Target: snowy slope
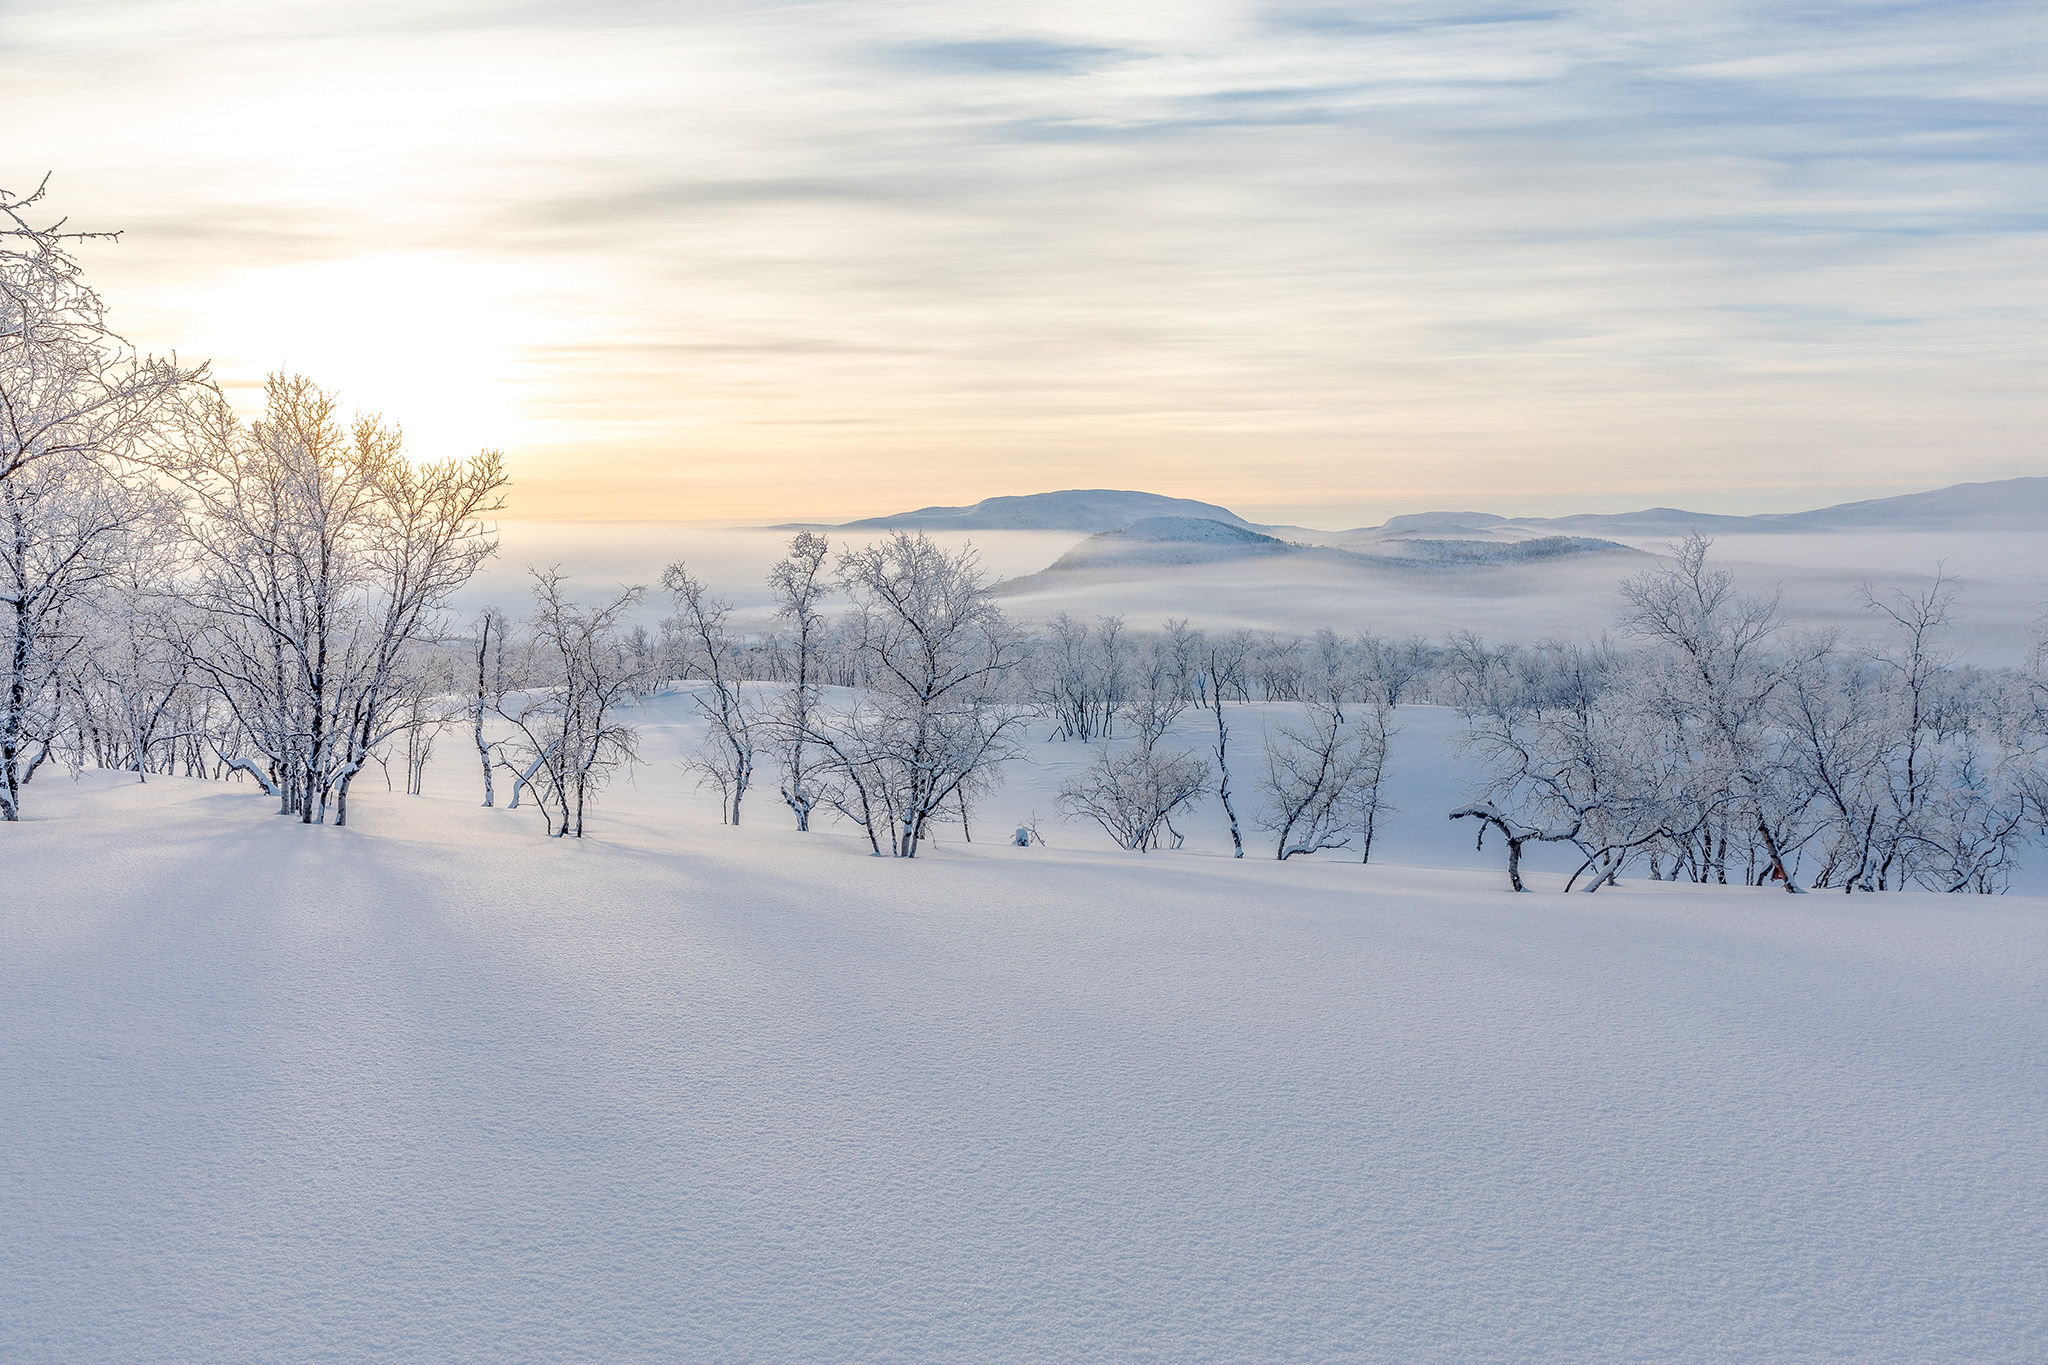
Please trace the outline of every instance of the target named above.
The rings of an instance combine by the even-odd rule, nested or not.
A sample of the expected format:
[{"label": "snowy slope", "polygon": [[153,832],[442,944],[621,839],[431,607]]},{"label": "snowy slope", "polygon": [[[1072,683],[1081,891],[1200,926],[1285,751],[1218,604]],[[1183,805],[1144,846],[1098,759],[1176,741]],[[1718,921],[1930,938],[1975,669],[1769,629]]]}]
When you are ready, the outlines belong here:
[{"label": "snowy slope", "polygon": [[1839,530],[1915,530],[1958,529],[2039,531],[2048,526],[2048,477],[2024,477],[1988,482],[1960,484],[1921,493],[1847,503],[1812,511],[1769,518],[1787,528]]},{"label": "snowy slope", "polygon": [[[1837,897],[1634,883],[1598,896],[1506,895],[1495,862],[1423,833],[1450,781],[1433,755],[1441,717],[1404,708],[1406,852],[1397,865],[1224,859],[1206,823],[1181,853],[1119,854],[1056,826],[1049,850],[947,840],[915,864],[873,859],[845,833],[793,834],[764,798],[741,829],[720,828],[671,765],[693,730],[675,696],[645,714],[648,767],[606,799],[593,840],[546,842],[526,814],[479,810],[455,754],[418,798],[361,792],[349,831],[281,823],[247,790],[181,781],[37,780],[34,819],[0,836],[0,1360],[445,1361],[2038,1360],[2048,1349],[2048,1171],[2039,1142],[2048,1117],[2048,903],[2025,898]],[[986,816],[1039,800],[1082,746],[1039,745],[1044,757]]]}]

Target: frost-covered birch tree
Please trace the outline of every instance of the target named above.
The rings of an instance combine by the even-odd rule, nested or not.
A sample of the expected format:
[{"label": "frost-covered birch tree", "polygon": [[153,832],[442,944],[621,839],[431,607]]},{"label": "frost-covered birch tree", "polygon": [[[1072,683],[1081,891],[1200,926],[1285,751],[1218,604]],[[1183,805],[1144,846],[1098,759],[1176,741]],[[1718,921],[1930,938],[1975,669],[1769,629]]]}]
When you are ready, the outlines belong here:
[{"label": "frost-covered birch tree", "polygon": [[161,505],[148,488],[116,477],[83,456],[65,453],[26,464],[0,483],[0,604],[7,636],[0,666],[0,819],[18,819],[21,788],[48,750],[61,725],[65,675],[88,670],[94,653],[89,625],[94,609],[93,592],[114,573],[128,541],[149,535]]},{"label": "frost-covered birch tree", "polygon": [[487,734],[488,718],[501,713],[506,696],[514,686],[507,664],[509,624],[499,610],[487,607],[473,623],[470,651],[471,668],[465,670],[469,688],[469,711],[472,744],[480,765],[485,809],[495,806],[494,770],[497,765],[496,741]]},{"label": "frost-covered birch tree", "polygon": [[517,775],[512,806],[516,808],[522,791],[531,791],[552,837],[584,837],[587,812],[613,772],[636,759],[637,733],[620,715],[642,681],[642,665],[631,646],[625,620],[643,595],[637,586],[597,604],[579,603],[568,594],[566,574],[557,568],[533,571],[535,608],[530,620],[535,646],[535,671],[524,690],[508,700],[503,715],[513,729],[509,760]]},{"label": "frost-covered birch tree", "polygon": [[1244,857],[1243,838],[1231,783],[1230,732],[1224,709],[1225,697],[1234,694],[1242,695],[1245,687],[1244,671],[1251,644],[1249,632],[1239,631],[1212,641],[1204,653],[1204,673],[1215,732],[1213,751],[1218,779],[1217,796],[1226,817],[1235,859]]},{"label": "frost-covered birch tree", "polygon": [[790,631],[790,673],[767,721],[781,762],[781,796],[792,812],[798,831],[809,831],[812,812],[821,801],[820,775],[826,765],[812,737],[821,705],[823,677],[819,655],[828,630],[822,607],[832,587],[828,566],[831,545],[823,535],[806,531],[792,536],[786,555],[772,567],[768,579],[777,604],[778,617]]},{"label": "frost-covered birch tree", "polygon": [[1206,788],[1209,767],[1200,756],[1164,744],[1165,733],[1192,703],[1196,641],[1182,623],[1170,623],[1166,633],[1143,644],[1120,711],[1126,722],[1127,739],[1120,744],[1106,738],[1088,768],[1062,786],[1058,796],[1064,814],[1094,820],[1125,849],[1147,852],[1159,846],[1163,834],[1178,846],[1182,838],[1171,823],[1174,813],[1192,804]]},{"label": "frost-covered birch tree", "polygon": [[716,786],[721,796],[721,822],[739,825],[744,799],[751,784],[756,754],[755,720],[744,686],[741,645],[729,628],[731,603],[713,596],[704,582],[690,574],[680,560],[664,570],[663,583],[678,610],[662,624],[674,670],[679,677],[702,681],[704,688],[693,695],[693,703],[708,723],[705,743],[686,762],[705,784]]},{"label": "frost-covered birch tree", "polygon": [[1802,890],[1786,864],[1787,838],[1804,807],[1797,795],[1786,792],[1768,724],[1770,703],[1786,678],[1786,667],[1767,647],[1782,625],[1778,599],[1738,595],[1729,572],[1707,565],[1710,540],[1695,533],[1673,549],[1673,564],[1624,579],[1622,628],[1659,651],[1668,665],[1655,675],[1650,701],[1689,732],[1685,741],[1726,774],[1727,815],[1757,835],[1775,875],[1789,893]]},{"label": "frost-covered birch tree", "polygon": [[47,633],[59,628],[83,584],[97,575],[95,557],[123,528],[118,519],[146,504],[123,462],[139,453],[178,395],[205,381],[205,367],[187,368],[174,359],[141,356],[107,324],[103,302],[86,284],[72,249],[78,242],[119,234],[66,232],[40,215],[48,180],[28,195],[0,190],[0,495],[7,520],[0,583],[5,674],[0,677],[0,820],[18,820],[24,746],[50,742],[34,730],[54,727],[56,657],[77,642],[59,643]]},{"label": "frost-covered birch tree", "polygon": [[1370,840],[1381,811],[1381,786],[1390,738],[1384,702],[1366,703],[1348,719],[1338,705],[1317,694],[1301,704],[1301,720],[1273,722],[1266,735],[1266,761],[1258,783],[1263,800],[1259,826],[1276,836],[1275,857],[1282,861],[1299,854],[1351,846],[1353,839]]},{"label": "frost-covered birch tree", "polygon": [[970,546],[950,553],[920,533],[898,532],[879,542],[842,552],[837,580],[853,601],[852,628],[869,684],[847,704],[820,715],[812,735],[826,757],[833,807],[865,829],[876,852],[913,858],[947,810],[1015,754],[1015,740],[1028,713],[1013,676],[1023,655],[1022,642],[990,598],[987,578]]},{"label": "frost-covered birch tree", "polygon": [[279,799],[280,812],[316,824],[333,808],[337,824],[345,822],[348,786],[373,751],[395,732],[392,712],[406,691],[401,672],[410,647],[441,632],[435,613],[495,549],[482,519],[500,506],[505,477],[497,453],[418,465],[405,458],[400,430],[370,415],[343,422],[337,397],[302,377],[276,374],[266,384],[264,416],[245,427],[216,395],[191,407],[169,469],[186,492],[184,533],[197,561],[185,592],[203,620],[195,639],[195,664],[230,708],[261,761],[241,764]]}]

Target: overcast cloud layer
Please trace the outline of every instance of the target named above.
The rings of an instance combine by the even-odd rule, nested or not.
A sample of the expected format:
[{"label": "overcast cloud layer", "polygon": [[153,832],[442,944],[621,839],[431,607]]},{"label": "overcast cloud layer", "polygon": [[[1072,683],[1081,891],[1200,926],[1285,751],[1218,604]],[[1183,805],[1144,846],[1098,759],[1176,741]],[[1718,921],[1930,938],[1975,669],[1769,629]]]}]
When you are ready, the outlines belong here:
[{"label": "overcast cloud layer", "polygon": [[1038,4],[1025,24],[964,3],[687,4],[0,3],[0,184],[18,191],[54,170],[52,204],[82,226],[126,228],[121,245],[91,251],[93,273],[138,342],[211,358],[232,386],[289,364],[403,420],[425,454],[505,446],[524,513],[704,517],[847,515],[1065,486],[1135,486],[1333,526],[1444,504],[1533,513],[1675,503],[1729,511],[1776,510],[1971,479],[2045,472],[2044,27],[2037,4],[1596,4],[1524,10],[1452,5]]}]

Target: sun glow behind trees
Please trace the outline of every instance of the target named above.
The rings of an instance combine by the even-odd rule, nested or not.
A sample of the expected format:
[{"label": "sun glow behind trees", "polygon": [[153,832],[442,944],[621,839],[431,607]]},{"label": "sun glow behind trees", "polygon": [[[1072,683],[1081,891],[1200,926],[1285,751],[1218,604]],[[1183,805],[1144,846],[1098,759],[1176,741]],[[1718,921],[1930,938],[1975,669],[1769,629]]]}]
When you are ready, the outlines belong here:
[{"label": "sun glow behind trees", "polygon": [[[267,263],[221,279],[203,278],[182,290],[194,324],[187,343],[203,354],[244,353],[275,357],[273,367],[317,377],[330,390],[358,397],[375,394],[379,409],[401,415],[409,448],[430,453],[530,445],[559,438],[519,395],[527,369],[521,358],[521,336],[539,305],[531,281],[513,268],[439,253],[391,251],[349,258]],[[250,416],[261,406],[260,376],[234,375],[228,395]]]}]

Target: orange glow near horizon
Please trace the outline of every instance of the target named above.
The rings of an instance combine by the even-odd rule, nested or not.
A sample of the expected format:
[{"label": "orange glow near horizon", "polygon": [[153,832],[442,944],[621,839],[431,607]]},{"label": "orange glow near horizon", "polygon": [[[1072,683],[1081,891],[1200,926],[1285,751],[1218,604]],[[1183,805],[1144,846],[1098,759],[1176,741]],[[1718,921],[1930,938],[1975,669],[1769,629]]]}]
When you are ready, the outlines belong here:
[{"label": "orange glow near horizon", "polygon": [[[2043,470],[2042,233],[2026,228],[2020,115],[1984,78],[2015,38],[1989,18],[1965,39],[1919,11],[1869,16],[1860,29],[1736,14],[1627,21],[1631,67],[1615,68],[1613,15],[1345,26],[1244,5],[1044,8],[1029,31],[995,30],[975,7],[822,5],[666,15],[600,3],[571,17],[493,17],[457,3],[259,6],[175,0],[121,12],[51,5],[14,16],[0,65],[11,121],[0,184],[18,191],[52,170],[52,211],[126,237],[82,252],[119,325],[141,346],[205,358],[240,400],[273,368],[300,372],[403,425],[420,456],[505,451],[517,518],[838,519],[1064,487],[1128,487],[1222,503],[1261,520],[1352,526],[1430,507],[1540,513],[1676,504],[1712,511],[1778,510]],[[1913,120],[1944,131],[1937,155]]]}]

